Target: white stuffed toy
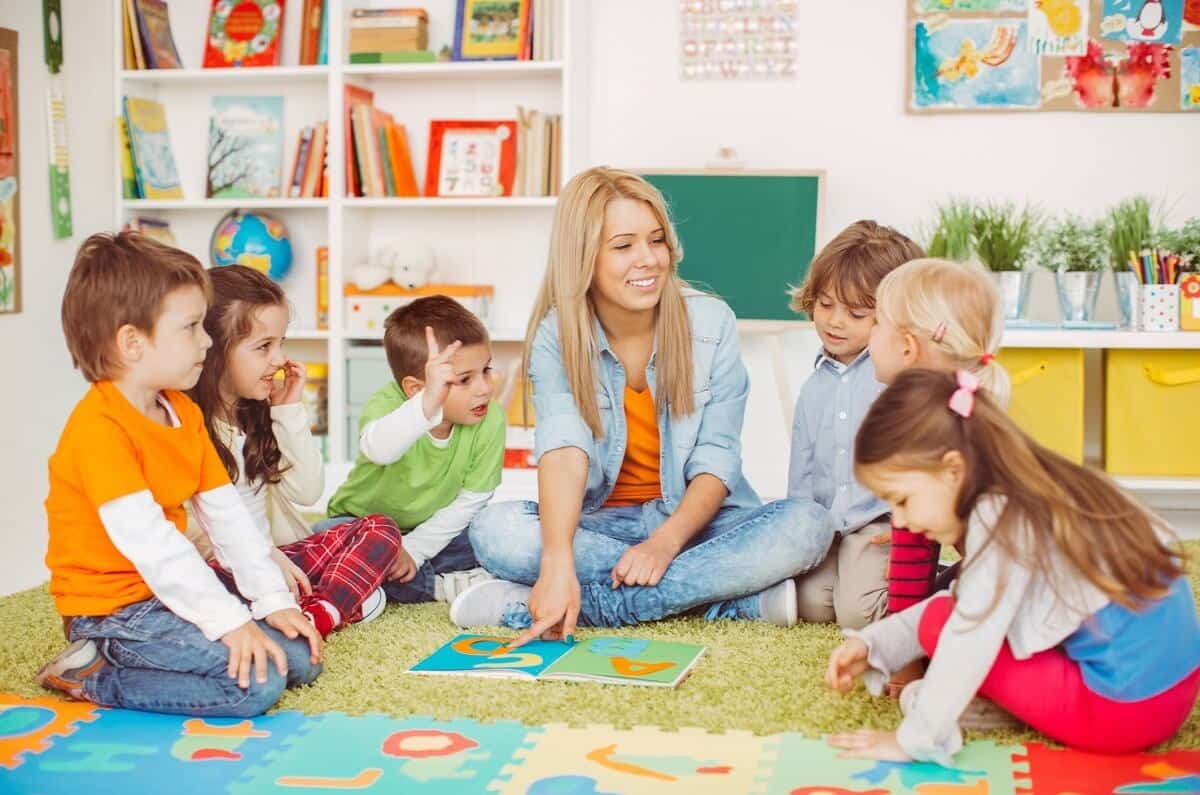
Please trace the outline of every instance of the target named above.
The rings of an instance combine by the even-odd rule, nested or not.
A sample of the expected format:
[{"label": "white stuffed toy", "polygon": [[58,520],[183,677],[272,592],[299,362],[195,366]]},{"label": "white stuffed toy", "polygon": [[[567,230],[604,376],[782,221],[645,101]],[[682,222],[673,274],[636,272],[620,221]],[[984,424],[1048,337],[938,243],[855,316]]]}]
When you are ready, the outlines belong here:
[{"label": "white stuffed toy", "polygon": [[429,284],[436,267],[436,260],[433,250],[426,246],[416,246],[400,255],[393,251],[394,258],[391,264],[391,280],[403,288],[414,289]]}]

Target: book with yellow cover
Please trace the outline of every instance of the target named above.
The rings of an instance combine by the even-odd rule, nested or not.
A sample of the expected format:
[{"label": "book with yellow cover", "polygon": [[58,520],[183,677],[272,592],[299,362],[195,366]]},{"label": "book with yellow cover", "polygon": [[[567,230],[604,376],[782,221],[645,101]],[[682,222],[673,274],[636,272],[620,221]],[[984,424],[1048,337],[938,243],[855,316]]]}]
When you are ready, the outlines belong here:
[{"label": "book with yellow cover", "polygon": [[139,192],[142,197],[148,199],[183,199],[183,193],[172,151],[164,108],[156,101],[133,97],[125,97],[124,102],[126,121],[128,125],[132,152]]}]

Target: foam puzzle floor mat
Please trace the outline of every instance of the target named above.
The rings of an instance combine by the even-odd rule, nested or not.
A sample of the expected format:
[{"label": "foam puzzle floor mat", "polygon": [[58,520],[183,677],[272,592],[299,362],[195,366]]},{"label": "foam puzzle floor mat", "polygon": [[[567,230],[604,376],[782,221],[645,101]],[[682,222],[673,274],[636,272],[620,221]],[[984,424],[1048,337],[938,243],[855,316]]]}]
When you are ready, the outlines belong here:
[{"label": "foam puzzle floor mat", "polygon": [[955,769],[920,763],[903,764],[842,759],[822,741],[790,733],[760,736],[742,732],[711,733],[682,729],[545,726],[373,715],[277,713],[249,720],[190,718],[102,708],[50,698],[29,699],[0,694],[0,792],[11,793],[291,793],[368,791],[411,794],[632,795],[639,793],[760,793],[778,795],[1066,795],[1200,793],[1200,750],[1108,757],[1045,747],[972,742],[957,756]]}]

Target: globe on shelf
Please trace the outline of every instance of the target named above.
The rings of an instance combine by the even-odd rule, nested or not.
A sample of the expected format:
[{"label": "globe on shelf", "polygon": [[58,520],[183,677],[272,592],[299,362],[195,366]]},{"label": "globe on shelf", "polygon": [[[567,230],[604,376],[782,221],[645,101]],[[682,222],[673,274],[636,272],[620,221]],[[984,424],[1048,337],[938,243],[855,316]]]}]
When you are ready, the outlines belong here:
[{"label": "globe on shelf", "polygon": [[210,244],[210,257],[214,266],[220,267],[237,264],[253,268],[268,275],[271,279],[278,281],[287,276],[293,261],[292,245],[286,229],[282,222],[265,213],[233,210],[222,218],[215,227]]}]

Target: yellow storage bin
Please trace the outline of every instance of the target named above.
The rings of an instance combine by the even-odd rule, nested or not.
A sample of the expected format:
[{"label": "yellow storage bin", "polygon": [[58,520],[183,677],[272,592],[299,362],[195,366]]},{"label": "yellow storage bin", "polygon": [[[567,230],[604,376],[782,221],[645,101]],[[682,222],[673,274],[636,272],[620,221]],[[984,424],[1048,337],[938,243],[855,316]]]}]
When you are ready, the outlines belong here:
[{"label": "yellow storage bin", "polygon": [[1081,349],[1003,348],[996,358],[1008,370],[1013,386],[1009,414],[1022,429],[1042,445],[1077,463],[1082,463],[1084,454],[1084,355]]},{"label": "yellow storage bin", "polygon": [[1108,350],[1106,358],[1105,468],[1111,474],[1177,477],[1200,476],[1200,424],[1197,420],[1197,411],[1200,406],[1200,350]]}]

